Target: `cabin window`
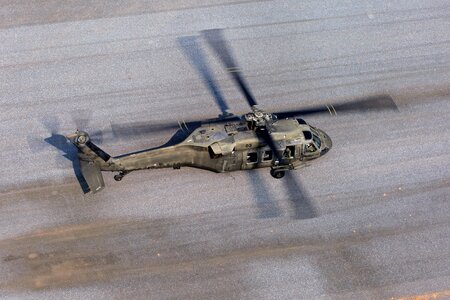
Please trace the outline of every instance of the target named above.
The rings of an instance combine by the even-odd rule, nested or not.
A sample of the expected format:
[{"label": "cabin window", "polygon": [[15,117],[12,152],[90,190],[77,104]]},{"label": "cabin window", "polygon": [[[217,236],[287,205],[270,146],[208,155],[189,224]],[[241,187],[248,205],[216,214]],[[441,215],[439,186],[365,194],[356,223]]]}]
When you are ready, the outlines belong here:
[{"label": "cabin window", "polygon": [[252,163],[256,163],[258,161],[258,157],[256,152],[250,152],[248,153],[247,154],[247,163],[252,164]]},{"label": "cabin window", "polygon": [[289,159],[293,159],[295,154],[295,146],[287,146],[285,150],[283,156],[285,157],[283,158]]},{"label": "cabin window", "polygon": [[271,150],[267,150],[263,152],[263,161],[268,161],[272,160],[273,156],[273,152]]}]

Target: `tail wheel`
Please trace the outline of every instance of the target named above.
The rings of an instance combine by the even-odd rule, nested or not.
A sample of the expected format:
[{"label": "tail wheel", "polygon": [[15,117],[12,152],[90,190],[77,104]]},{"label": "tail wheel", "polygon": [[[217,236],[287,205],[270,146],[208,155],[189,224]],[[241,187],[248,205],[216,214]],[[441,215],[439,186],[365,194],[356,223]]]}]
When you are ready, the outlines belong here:
[{"label": "tail wheel", "polygon": [[125,175],[126,175],[131,171],[120,171],[119,174],[115,175],[114,178],[117,181],[121,181]]},{"label": "tail wheel", "polygon": [[272,177],[277,178],[275,179],[280,179],[284,177],[285,173],[285,171],[281,170],[271,169],[270,173]]}]

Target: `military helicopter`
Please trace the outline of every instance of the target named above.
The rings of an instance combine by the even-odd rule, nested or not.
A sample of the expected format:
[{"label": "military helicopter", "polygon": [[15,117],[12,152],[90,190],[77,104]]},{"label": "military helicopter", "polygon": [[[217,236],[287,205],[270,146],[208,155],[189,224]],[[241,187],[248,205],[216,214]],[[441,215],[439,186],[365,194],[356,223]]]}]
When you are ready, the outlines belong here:
[{"label": "military helicopter", "polygon": [[326,154],[332,147],[332,140],[324,131],[309,124],[299,117],[310,114],[325,113],[336,114],[336,110],[343,111],[395,108],[395,105],[390,97],[378,97],[343,104],[329,105],[325,107],[286,111],[272,113],[264,111],[258,104],[249,89],[231,53],[220,29],[201,31],[202,36],[217,55],[246,99],[251,111],[241,116],[232,115],[226,108],[218,118],[201,121],[179,123],[180,128],[190,132],[183,141],[169,146],[135,152],[114,157],[109,155],[92,142],[88,133],[80,130],[65,137],[78,148],[78,156],[82,173],[92,193],[96,193],[105,187],[101,171],[119,172],[113,177],[117,181],[121,181],[125,175],[133,171],[148,169],[192,167],[220,173],[258,168],[270,168],[270,174],[277,179],[283,178],[285,173],[305,165],[309,161],[316,159]]}]

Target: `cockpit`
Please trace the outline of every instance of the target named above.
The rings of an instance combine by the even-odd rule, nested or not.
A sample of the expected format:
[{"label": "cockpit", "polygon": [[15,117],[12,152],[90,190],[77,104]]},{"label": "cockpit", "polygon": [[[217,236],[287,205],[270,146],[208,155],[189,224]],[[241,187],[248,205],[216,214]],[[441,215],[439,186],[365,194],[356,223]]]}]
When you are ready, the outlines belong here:
[{"label": "cockpit", "polygon": [[322,131],[314,127],[310,126],[309,127],[310,130],[303,130],[302,132],[304,136],[305,140],[303,151],[303,155],[309,157],[314,157],[322,155],[326,153],[331,147],[331,139]]}]

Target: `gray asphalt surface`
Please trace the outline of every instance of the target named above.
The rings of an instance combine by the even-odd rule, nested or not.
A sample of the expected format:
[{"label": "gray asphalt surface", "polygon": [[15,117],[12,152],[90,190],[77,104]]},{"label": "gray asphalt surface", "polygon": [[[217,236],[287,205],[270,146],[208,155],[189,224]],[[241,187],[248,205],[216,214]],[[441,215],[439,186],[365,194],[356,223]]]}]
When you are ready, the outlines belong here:
[{"label": "gray asphalt surface", "polygon": [[[0,185],[0,297],[7,298],[59,299],[63,298],[188,299],[250,298],[267,299],[384,299],[420,296],[450,298],[450,34],[450,3],[446,1],[278,1],[177,1],[164,5],[132,0],[127,6],[78,0],[69,5],[23,1],[2,1],[0,29],[0,158],[3,176]],[[301,187],[290,177],[291,189],[270,177],[268,170],[216,174],[194,169],[166,170],[132,173],[118,184],[105,172],[106,189],[97,195],[83,195],[70,162],[60,151],[43,140],[53,133],[68,134],[77,128],[73,118],[90,119],[82,125],[87,131],[104,130],[102,149],[113,155],[163,144],[174,133],[165,131],[110,139],[111,125],[130,126],[168,120],[191,120],[217,116],[220,112],[196,71],[177,43],[177,38],[221,27],[259,103],[268,111],[345,101],[373,95],[390,94],[398,105],[399,112],[310,117],[305,120],[327,132],[333,140],[333,149],[323,158],[291,174],[301,183]],[[210,49],[203,44],[211,68],[232,111],[243,114],[248,107]],[[299,214],[307,194],[319,217],[305,220]]]}]

